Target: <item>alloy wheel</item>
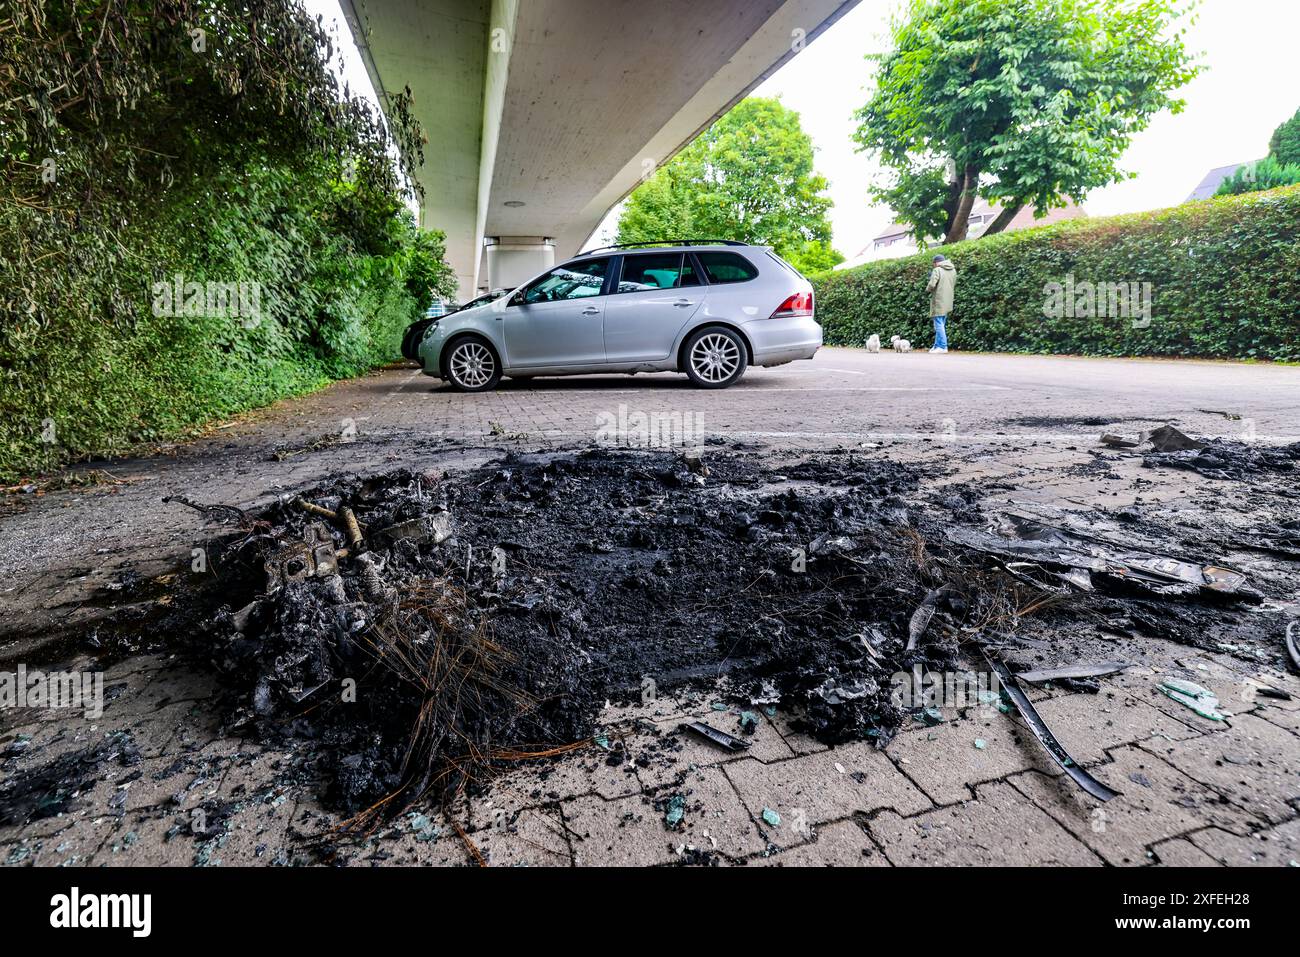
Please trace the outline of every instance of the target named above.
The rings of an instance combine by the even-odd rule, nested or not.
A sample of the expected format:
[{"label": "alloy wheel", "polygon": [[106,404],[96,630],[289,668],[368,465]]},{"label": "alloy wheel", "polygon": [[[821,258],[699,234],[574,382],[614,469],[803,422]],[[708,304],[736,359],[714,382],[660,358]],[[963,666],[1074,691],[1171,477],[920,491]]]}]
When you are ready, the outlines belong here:
[{"label": "alloy wheel", "polygon": [[691,349],[690,360],[692,368],[701,379],[712,384],[723,383],[736,373],[741,361],[739,346],[732,337],[719,333],[710,333],[700,338]]},{"label": "alloy wheel", "polygon": [[495,372],[495,360],[490,350],[481,343],[472,340],[461,343],[454,349],[449,362],[450,373],[458,384],[469,389],[481,388],[491,380]]}]

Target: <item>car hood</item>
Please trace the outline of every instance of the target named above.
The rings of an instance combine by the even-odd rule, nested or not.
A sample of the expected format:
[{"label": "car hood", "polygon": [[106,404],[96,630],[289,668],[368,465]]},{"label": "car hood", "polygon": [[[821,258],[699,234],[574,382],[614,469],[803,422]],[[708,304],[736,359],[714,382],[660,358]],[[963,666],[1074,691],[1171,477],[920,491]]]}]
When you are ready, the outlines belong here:
[{"label": "car hood", "polygon": [[462,321],[473,322],[480,319],[487,318],[493,315],[493,303],[486,304],[448,314],[441,319],[446,322],[458,322]]}]

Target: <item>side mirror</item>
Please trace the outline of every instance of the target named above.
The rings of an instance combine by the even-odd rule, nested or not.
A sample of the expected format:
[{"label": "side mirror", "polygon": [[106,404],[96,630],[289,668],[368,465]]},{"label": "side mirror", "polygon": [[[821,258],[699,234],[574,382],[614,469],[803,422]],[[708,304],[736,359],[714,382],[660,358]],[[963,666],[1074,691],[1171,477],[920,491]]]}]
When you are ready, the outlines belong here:
[{"label": "side mirror", "polygon": [[510,296],[506,305],[511,306],[524,305],[525,303],[523,290],[520,290]]}]

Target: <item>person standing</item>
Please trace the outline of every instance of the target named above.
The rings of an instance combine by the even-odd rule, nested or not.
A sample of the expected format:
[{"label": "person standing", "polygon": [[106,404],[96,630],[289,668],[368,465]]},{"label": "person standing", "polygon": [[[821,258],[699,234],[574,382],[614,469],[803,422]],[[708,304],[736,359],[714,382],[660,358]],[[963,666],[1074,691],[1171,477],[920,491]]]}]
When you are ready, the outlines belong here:
[{"label": "person standing", "polygon": [[933,257],[933,267],[926,289],[930,296],[930,315],[934,325],[935,343],[929,352],[943,354],[948,352],[947,344],[946,323],[953,306],[957,273],[953,263],[940,253]]}]

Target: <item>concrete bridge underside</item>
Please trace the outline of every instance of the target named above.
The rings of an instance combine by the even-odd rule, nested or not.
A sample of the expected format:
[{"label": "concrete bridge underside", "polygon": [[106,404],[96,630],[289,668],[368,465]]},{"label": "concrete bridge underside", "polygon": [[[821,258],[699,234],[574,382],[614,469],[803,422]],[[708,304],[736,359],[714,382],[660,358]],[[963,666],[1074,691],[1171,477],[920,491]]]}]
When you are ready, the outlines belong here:
[{"label": "concrete bridge underside", "polygon": [[410,86],[416,115],[429,137],[418,177],[425,192],[421,224],[444,230],[463,299],[482,289],[514,284],[559,258],[577,253],[609,210],[652,172],[855,4],[857,0],[342,0],[343,8],[385,110],[391,94]]}]

